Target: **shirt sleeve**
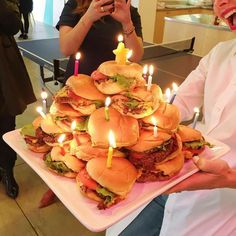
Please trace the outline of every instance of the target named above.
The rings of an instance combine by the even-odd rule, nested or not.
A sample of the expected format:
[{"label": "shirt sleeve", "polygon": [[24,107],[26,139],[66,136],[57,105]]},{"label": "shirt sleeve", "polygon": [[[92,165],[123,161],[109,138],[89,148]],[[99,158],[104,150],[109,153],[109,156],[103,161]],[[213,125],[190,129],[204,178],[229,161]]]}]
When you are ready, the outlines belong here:
[{"label": "shirt sleeve", "polygon": [[135,31],[137,35],[137,36],[143,38],[142,31],[141,18],[138,12],[137,8],[131,6],[131,18],[133,23],[135,27]]},{"label": "shirt sleeve", "polygon": [[174,104],[179,107],[179,108],[181,112],[181,119],[182,121],[191,119],[194,114],[194,110],[193,112],[194,107],[202,107],[204,99],[204,95],[205,81],[207,77],[208,71],[209,66],[214,53],[214,48],[210,53],[201,59],[199,64],[195,70],[191,72],[184,82],[181,85],[178,90],[177,95],[174,101]]},{"label": "shirt sleeve", "polygon": [[73,27],[77,24],[80,18],[80,16],[79,14],[74,12],[77,6],[77,4],[76,0],[69,0],[65,5],[62,11],[59,21],[56,26],[57,30],[59,30],[60,26],[63,25]]}]

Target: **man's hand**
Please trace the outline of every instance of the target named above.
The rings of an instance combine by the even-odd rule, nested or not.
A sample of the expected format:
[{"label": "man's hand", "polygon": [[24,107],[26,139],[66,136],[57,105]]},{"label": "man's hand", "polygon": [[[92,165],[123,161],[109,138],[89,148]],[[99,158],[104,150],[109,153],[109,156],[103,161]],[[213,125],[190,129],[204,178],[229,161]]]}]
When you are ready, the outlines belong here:
[{"label": "man's hand", "polygon": [[220,159],[214,160],[207,160],[203,158],[195,157],[194,156],[193,160],[196,165],[200,170],[201,171],[197,173],[184,180],[170,189],[164,194],[168,194],[176,192],[187,191],[207,189],[222,188],[227,187],[232,188],[236,188],[236,170],[231,169],[225,161]]}]

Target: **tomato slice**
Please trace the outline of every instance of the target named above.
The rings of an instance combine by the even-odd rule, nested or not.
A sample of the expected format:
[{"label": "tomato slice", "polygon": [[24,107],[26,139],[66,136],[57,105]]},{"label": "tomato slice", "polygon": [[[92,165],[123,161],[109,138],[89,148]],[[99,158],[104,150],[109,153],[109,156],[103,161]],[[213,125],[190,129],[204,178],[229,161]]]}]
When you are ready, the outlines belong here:
[{"label": "tomato slice", "polygon": [[81,97],[77,95],[70,89],[68,91],[68,97],[70,97],[74,99],[80,99]]},{"label": "tomato slice", "polygon": [[86,169],[84,167],[84,169],[80,171],[78,175],[80,180],[83,184],[84,185],[90,189],[95,190],[99,187],[99,184],[90,177]]}]

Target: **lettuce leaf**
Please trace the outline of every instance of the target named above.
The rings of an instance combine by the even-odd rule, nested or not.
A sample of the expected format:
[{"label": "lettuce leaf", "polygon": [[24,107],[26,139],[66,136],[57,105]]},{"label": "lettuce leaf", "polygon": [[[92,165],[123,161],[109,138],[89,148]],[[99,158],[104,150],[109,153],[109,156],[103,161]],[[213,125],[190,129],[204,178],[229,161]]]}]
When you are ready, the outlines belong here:
[{"label": "lettuce leaf", "polygon": [[25,135],[31,136],[34,137],[36,136],[35,129],[33,125],[32,124],[28,124],[24,126],[23,126],[20,131],[20,134],[24,136]]}]

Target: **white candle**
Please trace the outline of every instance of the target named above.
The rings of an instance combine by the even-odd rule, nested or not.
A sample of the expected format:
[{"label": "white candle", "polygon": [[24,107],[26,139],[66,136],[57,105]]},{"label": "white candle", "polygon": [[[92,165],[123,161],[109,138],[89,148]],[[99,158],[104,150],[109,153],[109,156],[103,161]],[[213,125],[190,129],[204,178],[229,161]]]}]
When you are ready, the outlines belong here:
[{"label": "white candle", "polygon": [[178,89],[178,85],[176,83],[172,83],[172,88],[173,94],[171,98],[169,103],[172,104],[173,103],[177,93]]},{"label": "white candle", "polygon": [[48,96],[46,92],[44,91],[42,91],[41,94],[43,109],[43,111],[46,115],[47,111],[47,98]]},{"label": "white candle", "polygon": [[167,88],[165,92],[165,100],[168,104],[170,101],[171,96],[171,92],[170,88]]},{"label": "white candle", "polygon": [[197,121],[199,117],[200,112],[199,109],[199,108],[195,107],[194,110],[194,114],[195,112],[194,117],[192,128],[195,128],[196,126]]},{"label": "white candle", "polygon": [[153,130],[153,134],[155,138],[156,136],[157,138],[158,134],[157,130],[158,132],[157,127],[157,119],[156,121],[155,117],[152,116],[151,118],[152,120],[153,126],[154,124]]},{"label": "white candle", "polygon": [[40,106],[36,108],[36,110],[45,120],[46,118],[46,116],[44,112],[43,113],[43,108]]},{"label": "white candle", "polygon": [[133,53],[133,51],[131,50],[129,50],[127,56],[127,63],[131,57]]},{"label": "white candle", "polygon": [[154,69],[153,65],[150,65],[149,70],[148,82],[147,86],[147,90],[150,91],[151,90],[152,82],[152,77],[154,70]]},{"label": "white candle", "polygon": [[109,113],[109,106],[111,102],[111,98],[109,97],[107,97],[105,101],[105,109],[104,107],[105,111],[105,118],[108,122],[110,118]]},{"label": "white candle", "polygon": [[65,134],[61,134],[58,139],[58,142],[61,149],[60,152],[61,150],[61,155],[65,155],[65,151],[63,146],[63,142],[66,136]]},{"label": "white candle", "polygon": [[116,143],[114,134],[112,130],[110,130],[108,135],[109,145],[107,160],[107,164],[106,162],[107,168],[111,168],[112,164],[113,150],[113,148],[116,148]]}]

